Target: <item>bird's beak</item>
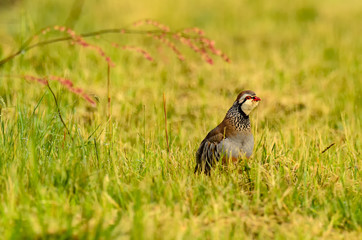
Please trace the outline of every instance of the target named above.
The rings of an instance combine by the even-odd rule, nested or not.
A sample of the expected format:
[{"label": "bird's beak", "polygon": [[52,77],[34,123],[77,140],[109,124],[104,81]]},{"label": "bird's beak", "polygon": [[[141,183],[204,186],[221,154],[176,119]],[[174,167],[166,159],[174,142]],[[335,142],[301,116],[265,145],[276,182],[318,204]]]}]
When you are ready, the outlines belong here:
[{"label": "bird's beak", "polygon": [[253,99],[253,101],[256,101],[257,102],[262,100],[258,97],[256,95]]}]

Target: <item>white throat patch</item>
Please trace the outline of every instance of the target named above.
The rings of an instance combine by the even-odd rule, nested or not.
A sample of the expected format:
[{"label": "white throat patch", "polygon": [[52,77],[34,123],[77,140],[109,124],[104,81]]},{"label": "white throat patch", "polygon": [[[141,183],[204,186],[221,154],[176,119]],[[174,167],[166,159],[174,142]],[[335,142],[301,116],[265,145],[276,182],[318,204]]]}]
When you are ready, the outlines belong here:
[{"label": "white throat patch", "polygon": [[251,99],[246,100],[242,105],[241,108],[243,112],[247,115],[251,114],[249,113],[260,103],[257,101],[255,101]]}]

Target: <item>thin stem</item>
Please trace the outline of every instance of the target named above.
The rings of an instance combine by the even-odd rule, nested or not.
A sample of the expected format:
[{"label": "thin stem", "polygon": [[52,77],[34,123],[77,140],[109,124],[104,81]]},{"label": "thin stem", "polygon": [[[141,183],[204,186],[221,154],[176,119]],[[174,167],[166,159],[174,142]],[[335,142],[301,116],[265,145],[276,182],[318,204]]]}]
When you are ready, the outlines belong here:
[{"label": "thin stem", "polygon": [[110,85],[110,66],[111,65],[107,64],[107,121],[109,125],[108,126],[108,135],[111,140],[112,136],[112,125],[111,118],[112,114],[111,107],[111,102]]},{"label": "thin stem", "polygon": [[73,140],[73,137],[72,137],[70,132],[67,126],[64,121],[62,116],[61,113],[58,103],[57,99],[52,89],[49,84],[48,82],[47,86],[53,96],[56,106],[58,114],[59,117],[63,125],[67,131],[72,140]]},{"label": "thin stem", "polygon": [[99,160],[97,147],[96,138],[93,138],[93,139],[95,150],[97,162],[97,166],[99,169]]},{"label": "thin stem", "polygon": [[325,153],[325,152],[331,148],[331,147],[335,145],[335,143],[333,143],[331,144],[321,152],[321,154]]},{"label": "thin stem", "polygon": [[167,150],[168,154],[170,152],[169,145],[168,135],[167,126],[167,118],[166,103],[165,95],[163,92],[163,103],[164,109],[165,125],[165,133],[167,146]]},{"label": "thin stem", "polygon": [[144,150],[143,148],[144,152],[144,161],[146,161],[146,118],[145,109],[145,105],[143,105],[144,117],[144,123],[143,121],[144,127],[143,125],[144,129],[143,135],[144,139]]}]

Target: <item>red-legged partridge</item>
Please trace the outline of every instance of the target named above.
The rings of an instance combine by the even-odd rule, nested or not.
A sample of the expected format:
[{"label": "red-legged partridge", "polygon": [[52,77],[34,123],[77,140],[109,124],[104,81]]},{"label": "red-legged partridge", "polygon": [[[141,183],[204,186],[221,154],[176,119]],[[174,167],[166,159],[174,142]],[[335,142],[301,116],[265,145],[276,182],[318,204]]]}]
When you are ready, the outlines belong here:
[{"label": "red-legged partridge", "polygon": [[237,96],[236,100],[228,111],[224,119],[217,127],[210,131],[200,145],[196,153],[196,162],[195,173],[198,171],[203,171],[207,174],[209,174],[212,166],[214,165],[215,161],[219,161],[221,157],[224,164],[229,160],[235,162],[240,158],[244,156],[248,158],[251,156],[254,145],[254,140],[251,128],[249,117],[250,112],[256,107],[261,99],[252,91],[247,90],[242,92]]}]

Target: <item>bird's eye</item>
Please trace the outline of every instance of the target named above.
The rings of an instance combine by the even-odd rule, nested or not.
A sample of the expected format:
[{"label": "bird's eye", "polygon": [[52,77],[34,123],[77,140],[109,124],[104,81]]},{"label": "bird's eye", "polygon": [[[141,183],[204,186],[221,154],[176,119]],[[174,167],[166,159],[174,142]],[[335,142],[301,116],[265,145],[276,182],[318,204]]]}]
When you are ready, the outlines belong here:
[{"label": "bird's eye", "polygon": [[251,98],[252,97],[248,96],[244,99],[248,100],[251,99]]}]

